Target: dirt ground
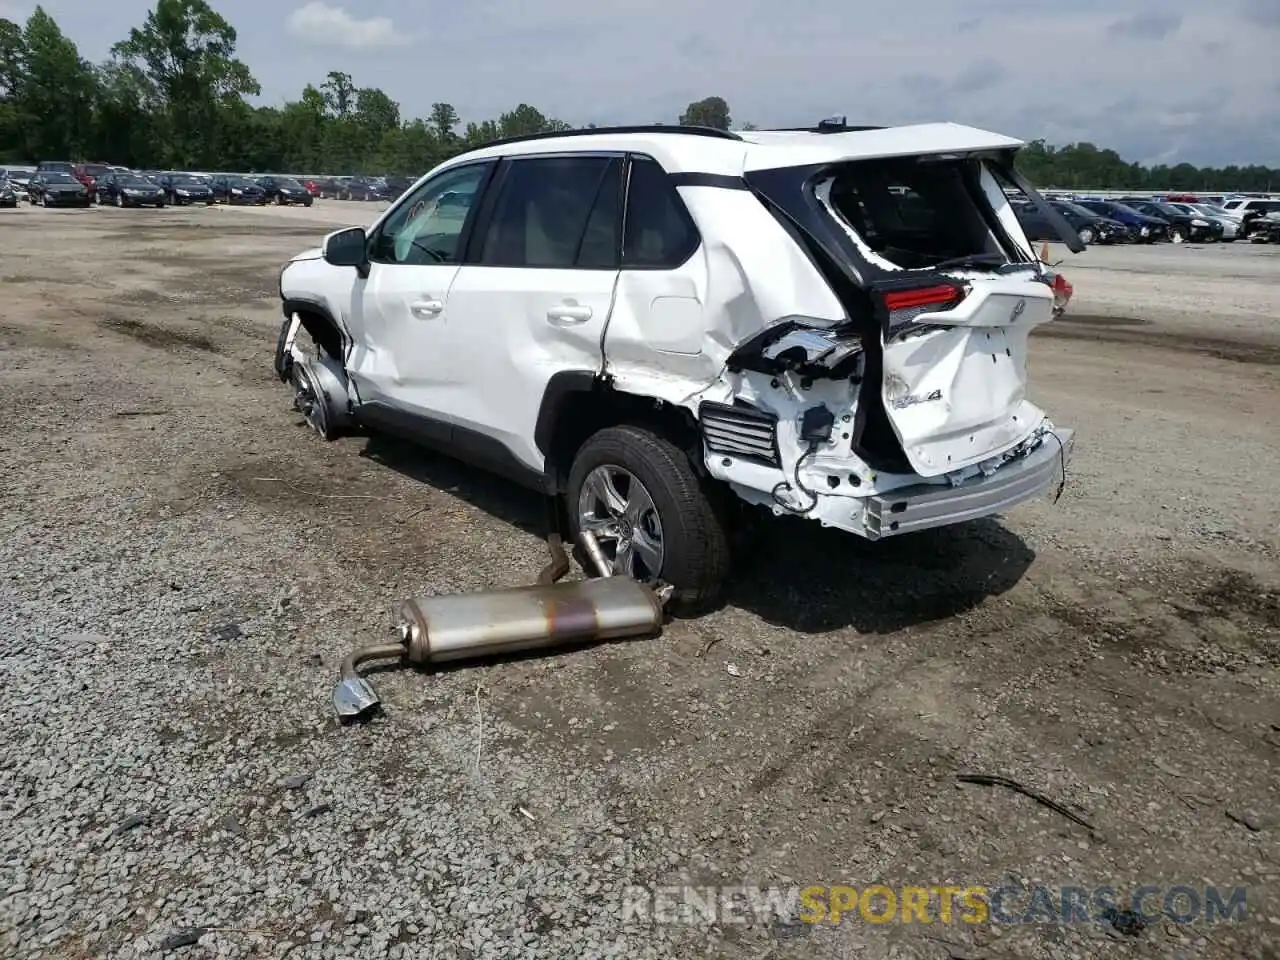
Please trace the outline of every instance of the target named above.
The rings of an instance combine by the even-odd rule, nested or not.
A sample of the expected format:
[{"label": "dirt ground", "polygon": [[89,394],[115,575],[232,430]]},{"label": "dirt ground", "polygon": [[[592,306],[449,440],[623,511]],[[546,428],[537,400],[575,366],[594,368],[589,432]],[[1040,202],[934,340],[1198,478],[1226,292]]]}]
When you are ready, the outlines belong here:
[{"label": "dirt ground", "polygon": [[[0,835],[0,923],[9,956],[149,956],[174,928],[205,929],[192,954],[271,955],[1050,958],[1280,957],[1280,247],[1093,248],[1061,266],[1077,288],[1069,316],[1033,339],[1031,397],[1079,435],[1064,492],[998,519],[874,544],[780,519],[738,566],[728,607],[701,620],[673,622],[662,638],[441,672],[376,674],[387,716],[366,727],[336,728],[328,695],[344,652],[390,627],[390,604],[407,596],[531,581],[545,560],[537,498],[447,460],[374,438],[321,442],[302,427],[269,363],[280,318],[275,284],[283,260],[337,224],[367,222],[371,206],[330,201],[309,210],[0,210],[0,681]],[[625,884],[1021,886],[1248,888],[1244,922],[1020,924],[650,925],[618,911]],[[959,772],[1009,776],[1066,806],[1094,830],[1007,788],[956,783]]]}]

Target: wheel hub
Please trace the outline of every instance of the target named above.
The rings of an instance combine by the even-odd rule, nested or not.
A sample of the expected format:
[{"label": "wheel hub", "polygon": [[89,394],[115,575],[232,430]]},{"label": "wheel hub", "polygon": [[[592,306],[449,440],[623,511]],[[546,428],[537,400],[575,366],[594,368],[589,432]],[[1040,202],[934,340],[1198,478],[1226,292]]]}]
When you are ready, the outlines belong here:
[{"label": "wheel hub", "polygon": [[294,386],[294,406],[312,428],[323,437],[327,432],[327,410],[324,400],[319,396],[311,379],[301,365],[295,363],[292,367]]},{"label": "wheel hub", "polygon": [[662,524],[651,494],[636,476],[622,467],[601,464],[590,472],[583,484],[578,503],[578,528],[594,534],[615,572],[643,582],[655,582],[661,572],[665,554]]}]

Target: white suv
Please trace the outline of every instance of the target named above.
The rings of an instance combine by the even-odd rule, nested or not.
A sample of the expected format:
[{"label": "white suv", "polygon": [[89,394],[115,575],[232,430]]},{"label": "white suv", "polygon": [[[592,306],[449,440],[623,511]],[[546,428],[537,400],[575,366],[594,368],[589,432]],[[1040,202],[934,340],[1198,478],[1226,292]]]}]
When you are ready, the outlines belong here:
[{"label": "white suv", "polygon": [[1054,315],[1055,282],[1027,241],[1003,190],[1021,189],[1074,252],[1083,249],[1076,233],[1012,166],[1020,141],[965,126],[932,124],[879,129],[824,124],[812,130],[730,132],[684,127],[590,129],[500,142],[456,156],[424,176],[369,228],[341,229],[287,263],[279,279],[284,315],[274,365],[309,422],[327,439],[350,427],[394,432],[565,499],[570,535],[592,529],[620,574],[671,584],[685,612],[715,605],[729,569],[728,531],[741,501],[875,539],[995,514],[1055,486],[1071,451],[1073,431],[1054,426],[1026,396],[1027,335]]}]

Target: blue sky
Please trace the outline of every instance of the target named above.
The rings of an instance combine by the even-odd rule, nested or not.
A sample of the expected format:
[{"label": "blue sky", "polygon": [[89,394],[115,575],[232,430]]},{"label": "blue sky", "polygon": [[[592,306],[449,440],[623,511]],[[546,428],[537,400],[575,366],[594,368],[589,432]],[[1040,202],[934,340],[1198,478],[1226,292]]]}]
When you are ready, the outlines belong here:
[{"label": "blue sky", "polygon": [[[1143,162],[1263,163],[1280,168],[1280,0],[1224,0],[1218,5],[1188,0],[965,0],[898,0],[893,3],[839,0],[701,2],[685,0],[473,0],[469,3],[411,0],[214,0],[214,6],[239,30],[239,52],[262,85],[264,103],[281,103],[334,68],[350,73],[358,85],[382,87],[412,117],[437,100],[452,102],[466,121],[493,117],[523,101],[571,122],[673,122],[689,101],[713,94],[726,97],[736,123],[795,125],[838,113],[867,124],[949,119],[1058,143],[1087,139]],[[104,59],[112,43],[145,18],[146,0],[52,0],[44,5],[91,61]],[[0,15],[21,19],[34,7],[28,0],[0,0]]]}]

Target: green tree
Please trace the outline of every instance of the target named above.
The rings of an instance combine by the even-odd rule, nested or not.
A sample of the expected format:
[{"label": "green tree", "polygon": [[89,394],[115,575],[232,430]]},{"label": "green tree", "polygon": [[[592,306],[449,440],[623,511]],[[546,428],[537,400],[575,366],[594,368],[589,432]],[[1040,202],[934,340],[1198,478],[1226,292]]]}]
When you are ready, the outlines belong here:
[{"label": "green tree", "polygon": [[52,18],[38,5],[25,24],[20,50],[20,74],[7,82],[17,85],[13,102],[15,121],[28,156],[40,159],[77,159],[90,145],[93,104],[96,98],[96,82],[91,66],[81,58],[74,43],[65,36]]},{"label": "green tree", "polygon": [[209,165],[216,159],[222,113],[242,107],[244,97],[260,94],[260,87],[245,64],[234,57],[237,35],[235,29],[204,0],[159,0],[154,10],[149,13],[142,27],[131,30],[128,38],[113,47],[113,55],[122,63],[136,68],[149,80],[148,100],[163,113],[165,144],[162,155],[170,165]]},{"label": "green tree", "polygon": [[452,104],[441,102],[432,103],[428,121],[439,143],[447,143],[455,139],[455,128],[460,124],[460,118]]},{"label": "green tree", "polygon": [[330,71],[320,88],[324,96],[325,102],[332,114],[339,119],[346,119],[350,113],[355,101],[356,91],[352,77],[348,73],[337,71]]},{"label": "green tree", "polygon": [[712,96],[699,101],[691,102],[679,119],[680,125],[709,127],[722,130],[729,130],[731,126],[731,120],[729,106],[723,98],[716,96]]}]

